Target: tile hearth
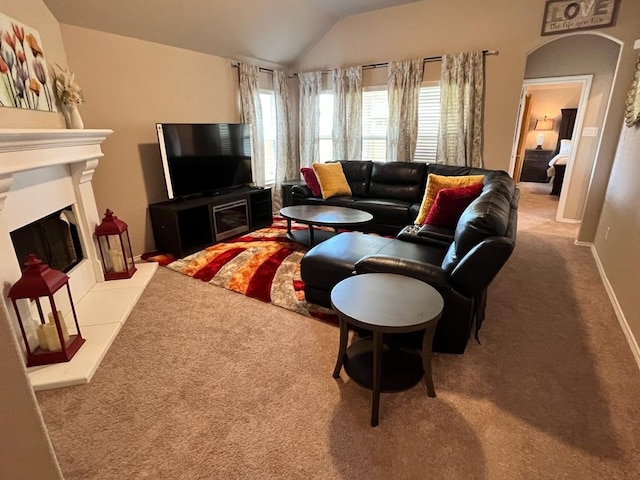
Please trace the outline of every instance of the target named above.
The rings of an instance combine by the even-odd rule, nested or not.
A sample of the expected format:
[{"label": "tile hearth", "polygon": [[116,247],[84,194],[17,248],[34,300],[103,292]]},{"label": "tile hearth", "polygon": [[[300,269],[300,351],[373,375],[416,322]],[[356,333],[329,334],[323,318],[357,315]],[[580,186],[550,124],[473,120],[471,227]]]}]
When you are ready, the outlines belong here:
[{"label": "tile hearth", "polygon": [[96,283],[87,294],[78,301],[74,301],[82,335],[86,341],[72,359],[68,362],[27,368],[28,376],[34,391],[38,391],[89,383],[101,362],[157,268],[157,263],[136,264],[137,271],[131,279]]},{"label": "tile hearth", "polygon": [[79,300],[74,302],[82,335],[86,341],[71,360],[67,362],[28,368],[27,373],[33,389],[38,391],[84,384],[90,381],[133,308],[158,267],[157,262],[136,264],[137,271],[130,279],[96,283],[90,291]]}]

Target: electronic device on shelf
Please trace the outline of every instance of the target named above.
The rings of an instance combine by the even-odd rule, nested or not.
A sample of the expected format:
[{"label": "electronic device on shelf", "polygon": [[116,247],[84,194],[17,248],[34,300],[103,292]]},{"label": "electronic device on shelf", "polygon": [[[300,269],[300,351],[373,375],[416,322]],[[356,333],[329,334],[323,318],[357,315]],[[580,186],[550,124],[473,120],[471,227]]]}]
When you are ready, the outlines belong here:
[{"label": "electronic device on shelf", "polygon": [[252,184],[252,158],[251,129],[249,124],[233,123],[199,124],[175,123],[157,123],[156,127],[167,191],[169,199],[202,195],[214,195]]}]

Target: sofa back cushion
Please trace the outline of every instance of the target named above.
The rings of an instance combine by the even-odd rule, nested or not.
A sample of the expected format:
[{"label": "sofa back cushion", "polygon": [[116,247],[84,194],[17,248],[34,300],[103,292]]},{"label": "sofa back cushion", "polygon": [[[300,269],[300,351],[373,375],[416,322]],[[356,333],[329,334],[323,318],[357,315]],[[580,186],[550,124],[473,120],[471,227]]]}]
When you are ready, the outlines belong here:
[{"label": "sofa back cushion", "polygon": [[485,175],[495,171],[481,168],[461,166],[451,165],[447,165],[431,163],[426,165],[428,169],[427,174],[433,174],[445,176],[456,176],[479,175]]},{"label": "sofa back cushion", "polygon": [[464,210],[457,224],[454,234],[454,239],[442,263],[442,268],[450,274],[460,261],[469,251],[486,239],[493,236],[504,237],[510,234],[509,230],[512,219],[512,199],[514,195],[515,185],[513,181],[505,172],[497,171],[487,175],[484,182],[485,184],[481,195]]},{"label": "sofa back cushion", "polygon": [[342,160],[338,162],[342,165],[345,176],[350,187],[353,196],[360,197],[366,197],[369,188],[372,166],[373,161],[350,161]]},{"label": "sofa back cushion", "polygon": [[387,163],[379,162],[373,162],[371,174],[371,181],[369,187],[368,197],[373,198],[401,200],[408,202],[419,202],[422,196],[426,177],[426,164],[414,162],[407,163],[401,162],[391,162]]}]

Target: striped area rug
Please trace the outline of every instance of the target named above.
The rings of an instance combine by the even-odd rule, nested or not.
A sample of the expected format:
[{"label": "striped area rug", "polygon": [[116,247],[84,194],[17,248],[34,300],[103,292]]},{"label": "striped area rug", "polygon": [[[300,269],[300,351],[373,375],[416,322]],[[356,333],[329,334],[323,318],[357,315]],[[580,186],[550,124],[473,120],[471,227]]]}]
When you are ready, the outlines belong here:
[{"label": "striped area rug", "polygon": [[[194,278],[304,315],[314,317],[337,325],[337,318],[333,311],[305,301],[302,281],[300,277],[300,262],[308,248],[304,246],[286,239],[286,220],[276,217],[272,226],[217,244],[178,260],[155,257],[146,258],[156,261],[170,269]],[[304,229],[308,227],[294,225],[292,229]]]}]

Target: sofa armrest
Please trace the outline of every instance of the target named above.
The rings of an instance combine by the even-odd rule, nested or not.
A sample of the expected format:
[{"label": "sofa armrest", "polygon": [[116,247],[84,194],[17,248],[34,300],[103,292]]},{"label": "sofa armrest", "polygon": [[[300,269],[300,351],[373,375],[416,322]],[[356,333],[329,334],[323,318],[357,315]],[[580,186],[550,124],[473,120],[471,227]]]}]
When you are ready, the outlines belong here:
[{"label": "sofa armrest", "polygon": [[307,198],[314,197],[313,193],[312,193],[310,188],[305,184],[304,185],[300,184],[302,185],[295,185],[291,187],[291,192],[293,197],[302,198]]},{"label": "sofa armrest", "polygon": [[427,283],[435,288],[450,288],[449,279],[449,274],[438,266],[430,264],[388,255],[369,255],[364,257],[355,263],[355,271],[357,274],[372,273],[392,273],[412,277]]},{"label": "sofa armrest", "polygon": [[507,237],[490,237],[485,240],[470,250],[461,260],[451,273],[451,282],[455,289],[467,296],[471,297],[486,289],[504,265],[511,255],[514,249],[515,241]]},{"label": "sofa armrest", "polygon": [[397,235],[396,238],[401,240],[435,247],[443,249],[447,249],[453,241],[453,234],[450,230],[438,227],[427,225],[420,226],[418,225],[408,225],[401,230]]}]

